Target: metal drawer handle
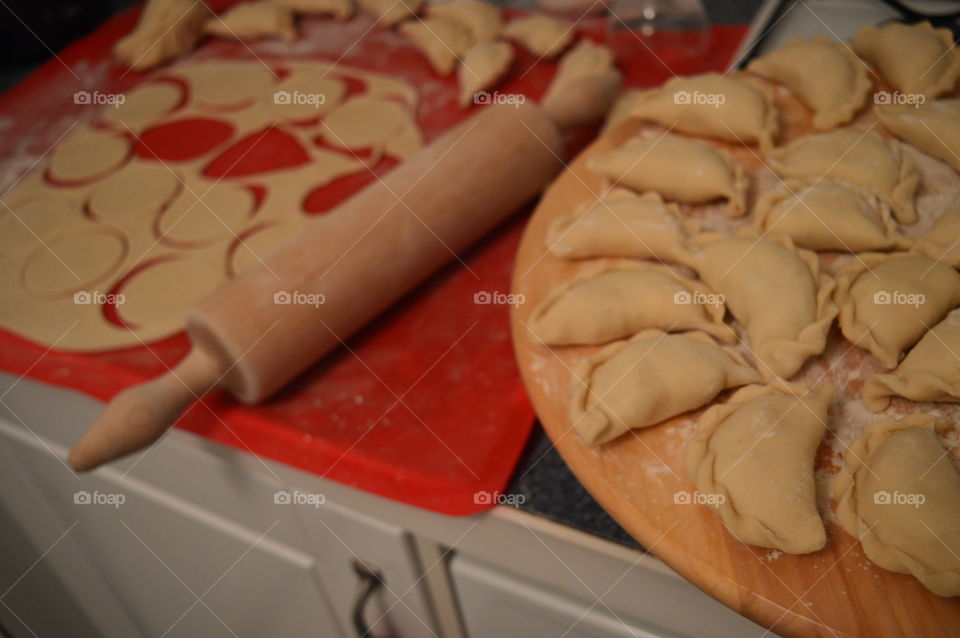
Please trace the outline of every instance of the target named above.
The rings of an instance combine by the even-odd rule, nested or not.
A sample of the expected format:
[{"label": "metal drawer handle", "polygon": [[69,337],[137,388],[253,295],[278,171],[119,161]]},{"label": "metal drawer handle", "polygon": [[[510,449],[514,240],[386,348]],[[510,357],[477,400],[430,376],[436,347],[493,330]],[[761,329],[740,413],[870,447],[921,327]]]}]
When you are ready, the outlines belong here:
[{"label": "metal drawer handle", "polygon": [[354,599],[352,618],[355,630],[359,638],[368,638],[372,636],[371,629],[367,625],[363,615],[368,601],[372,598],[375,591],[384,584],[381,573],[373,566],[357,558],[353,562],[353,568],[360,580],[358,589]]}]

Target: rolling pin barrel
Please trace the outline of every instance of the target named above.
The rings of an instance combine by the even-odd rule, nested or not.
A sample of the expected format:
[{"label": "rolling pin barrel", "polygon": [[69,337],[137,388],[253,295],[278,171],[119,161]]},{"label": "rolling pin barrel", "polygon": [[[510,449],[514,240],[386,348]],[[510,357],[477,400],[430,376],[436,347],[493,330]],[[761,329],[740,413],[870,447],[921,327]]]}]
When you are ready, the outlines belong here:
[{"label": "rolling pin barrel", "polygon": [[188,331],[195,347],[210,351],[230,368],[221,384],[242,402],[262,401],[335,347],[536,195],[562,168],[562,138],[552,118],[534,104],[492,106],[451,130],[414,157],[313,224],[257,266],[199,305],[188,317]]}]

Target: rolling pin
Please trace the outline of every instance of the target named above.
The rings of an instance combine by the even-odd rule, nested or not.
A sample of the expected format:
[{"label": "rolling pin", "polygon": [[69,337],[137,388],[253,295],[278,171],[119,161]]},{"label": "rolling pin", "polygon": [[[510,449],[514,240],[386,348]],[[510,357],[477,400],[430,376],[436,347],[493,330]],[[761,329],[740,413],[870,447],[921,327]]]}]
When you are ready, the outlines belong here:
[{"label": "rolling pin", "polygon": [[604,116],[619,89],[619,77],[585,81],[569,87],[566,98],[545,109],[531,102],[491,105],[452,129],[381,179],[306,227],[303,232],[266,258],[265,262],[224,285],[187,314],[187,332],[193,348],[170,372],[142,385],[131,387],[117,394],[69,454],[69,463],[78,471],[88,470],[154,443],[193,402],[217,386],[226,389],[241,403],[252,404],[267,398],[379,314],[540,192],[561,171],[563,151],[560,129]]}]

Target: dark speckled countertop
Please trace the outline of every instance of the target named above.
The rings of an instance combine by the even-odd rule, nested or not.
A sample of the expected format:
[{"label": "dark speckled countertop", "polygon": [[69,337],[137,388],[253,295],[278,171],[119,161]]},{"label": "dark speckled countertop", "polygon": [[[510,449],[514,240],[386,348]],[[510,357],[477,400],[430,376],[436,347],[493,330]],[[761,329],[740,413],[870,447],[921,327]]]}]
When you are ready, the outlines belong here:
[{"label": "dark speckled countertop", "polygon": [[537,422],[506,492],[510,494],[524,495],[524,502],[519,506],[522,510],[537,514],[606,539],[634,548],[643,548],[609,516],[580,483],[554,448],[542,427]]}]

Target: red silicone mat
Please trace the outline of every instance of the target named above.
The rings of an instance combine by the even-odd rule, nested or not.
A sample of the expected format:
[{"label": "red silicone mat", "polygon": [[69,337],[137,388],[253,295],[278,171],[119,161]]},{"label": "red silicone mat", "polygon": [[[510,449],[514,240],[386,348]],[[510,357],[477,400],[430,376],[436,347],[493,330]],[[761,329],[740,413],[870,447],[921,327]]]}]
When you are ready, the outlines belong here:
[{"label": "red silicone mat", "polygon": [[[318,363],[271,401],[256,407],[239,406],[223,393],[212,394],[186,414],[177,425],[209,439],[397,500],[444,513],[466,515],[492,506],[489,502],[475,503],[474,493],[504,488],[535,422],[514,361],[506,306],[473,303],[476,292],[509,292],[511,266],[527,214],[522,213],[461,257],[468,268],[454,262],[327,358]],[[123,91],[144,80],[143,74],[127,73],[108,59],[112,44],[133,26],[138,9],[111,19],[96,32],[74,44],[0,99],[0,168],[4,175],[20,175],[78,118],[91,118],[90,107],[74,104],[73,95],[77,90]],[[420,54],[394,32],[372,27],[369,19],[360,16],[345,24],[320,19],[301,22],[301,39],[291,47],[268,43],[252,45],[206,41],[193,58],[251,58],[254,53],[268,62],[292,58],[331,61],[399,77],[420,89],[422,103],[417,116],[428,141],[471,113],[456,106],[456,79],[437,77]],[[141,347],[84,355],[51,350],[0,329],[0,369],[80,391],[105,400],[126,387],[161,374],[185,355],[190,345],[183,334]],[[697,71],[682,61],[659,59],[624,32],[626,56],[620,61],[632,85],[654,85],[672,75]],[[539,98],[556,68],[518,49],[518,56],[501,91]],[[303,205],[307,212],[320,215],[375,178],[365,171],[336,181],[313,193]],[[746,31],[745,26],[713,27],[707,67],[722,70]],[[282,145],[268,137],[251,153],[266,169],[283,159]],[[587,129],[568,136],[568,148],[573,154],[596,133]],[[188,128],[162,136],[164,146],[192,136]],[[601,37],[603,27],[595,22],[580,31],[581,36]],[[396,164],[387,157],[374,170],[382,174]]]}]

